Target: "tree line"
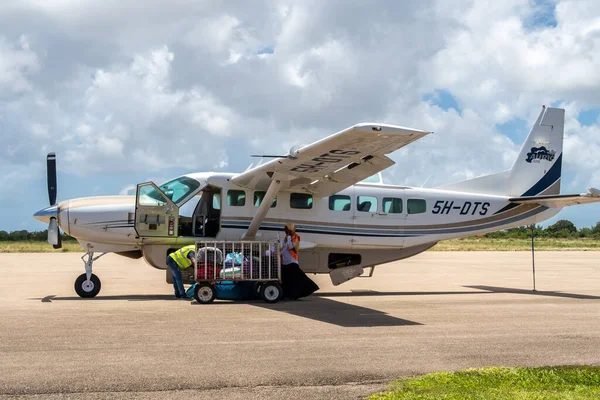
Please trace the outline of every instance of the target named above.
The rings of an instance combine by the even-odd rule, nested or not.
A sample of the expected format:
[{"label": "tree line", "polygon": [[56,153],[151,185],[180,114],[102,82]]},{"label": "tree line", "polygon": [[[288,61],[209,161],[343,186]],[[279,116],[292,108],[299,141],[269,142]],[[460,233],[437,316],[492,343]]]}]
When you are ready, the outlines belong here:
[{"label": "tree line", "polygon": [[[533,227],[535,237],[550,238],[568,238],[572,239],[583,238],[600,239],[600,222],[597,222],[592,228],[582,228],[578,230],[574,224],[568,220],[559,220],[556,223],[545,228],[537,225]],[[531,232],[532,226],[524,226],[485,234],[484,237],[493,238],[527,238],[531,237]]]},{"label": "tree line", "polygon": [[[26,230],[20,230],[8,232],[0,229],[0,241],[9,242],[24,241],[43,242],[47,241],[47,237],[48,235],[47,230],[30,232]],[[62,232],[61,237],[61,241],[69,241],[74,242],[77,240]]]},{"label": "tree line", "polygon": [[[562,238],[585,238],[600,239],[600,222],[596,223],[594,227],[577,229],[575,225],[569,220],[559,220],[556,223],[545,228],[536,225],[534,228],[534,233],[536,237]],[[30,232],[26,230],[21,230],[8,232],[0,229],[0,241],[47,241],[47,230]],[[493,238],[529,238],[531,235],[531,225],[514,228],[485,234],[484,237]],[[63,241],[77,241],[73,238],[63,233],[61,235]]]}]

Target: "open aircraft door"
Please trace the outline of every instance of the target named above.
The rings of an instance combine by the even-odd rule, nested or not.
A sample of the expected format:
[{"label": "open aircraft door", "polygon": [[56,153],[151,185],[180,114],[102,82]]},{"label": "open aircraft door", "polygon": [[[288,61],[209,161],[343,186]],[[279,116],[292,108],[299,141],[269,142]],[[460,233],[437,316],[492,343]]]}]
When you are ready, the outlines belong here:
[{"label": "open aircraft door", "polygon": [[152,182],[137,184],[135,219],[135,229],[139,237],[176,237],[178,230],[178,218],[179,210],[178,206],[169,199],[167,195],[163,192]]}]

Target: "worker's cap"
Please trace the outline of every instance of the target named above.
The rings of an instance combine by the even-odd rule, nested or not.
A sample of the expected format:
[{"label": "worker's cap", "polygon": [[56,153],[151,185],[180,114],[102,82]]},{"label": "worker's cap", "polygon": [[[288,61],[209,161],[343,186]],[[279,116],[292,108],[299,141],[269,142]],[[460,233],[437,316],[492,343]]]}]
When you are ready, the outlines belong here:
[{"label": "worker's cap", "polygon": [[287,229],[291,231],[291,232],[295,232],[295,224],[291,223],[289,223],[285,225]]}]

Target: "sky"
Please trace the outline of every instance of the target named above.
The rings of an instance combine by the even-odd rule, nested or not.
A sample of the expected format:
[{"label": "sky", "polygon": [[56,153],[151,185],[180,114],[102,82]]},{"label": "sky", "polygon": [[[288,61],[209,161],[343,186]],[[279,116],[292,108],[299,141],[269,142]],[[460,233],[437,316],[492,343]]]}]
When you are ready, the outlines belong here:
[{"label": "sky", "polygon": [[[542,105],[566,108],[562,193],[581,193],[600,184],[600,1],[509,0],[492,2],[441,0],[360,2],[347,0],[255,1],[148,0],[143,2],[127,0],[3,0],[0,4],[0,188],[0,230],[46,230],[31,214],[48,205],[45,158],[48,152],[57,153],[58,199],[125,193],[136,184],[150,180],[159,183],[187,172],[210,171],[242,172],[250,165],[254,153],[286,153],[294,144],[306,144],[361,122],[389,123],[436,132],[390,155],[396,164],[384,172],[385,183],[431,187],[509,169]],[[564,218],[572,220],[579,228],[593,226],[600,218],[600,204],[566,208],[548,223]]]}]

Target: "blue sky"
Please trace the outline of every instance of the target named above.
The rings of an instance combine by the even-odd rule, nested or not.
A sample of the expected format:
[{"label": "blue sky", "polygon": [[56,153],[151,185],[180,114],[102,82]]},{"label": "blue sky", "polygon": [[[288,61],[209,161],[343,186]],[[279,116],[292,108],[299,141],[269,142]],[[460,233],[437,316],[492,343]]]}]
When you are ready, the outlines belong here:
[{"label": "blue sky", "polygon": [[[84,3],[66,0],[59,2],[10,2],[0,8],[0,186],[0,230],[45,230],[31,215],[47,205],[44,156],[52,150],[58,155],[58,199],[121,193],[136,183],[149,180],[158,182],[195,170],[243,171],[252,160],[249,154],[286,152],[294,144],[311,142],[359,122],[378,121],[430,130],[437,133],[391,155],[396,164],[383,174],[388,183],[431,187],[508,169],[542,104],[564,107],[567,115],[562,193],[578,193],[600,184],[600,74],[600,49],[594,34],[600,3],[592,1],[540,1],[514,0],[489,4],[471,1],[386,2],[376,8],[367,3],[262,0],[252,6],[242,1],[204,5],[185,0],[166,6],[154,2],[141,9],[126,6],[127,0]],[[553,219],[569,218],[579,227],[590,226],[600,220],[599,206],[582,206],[566,209]],[[363,20],[379,21],[375,24],[356,23]]]}]

